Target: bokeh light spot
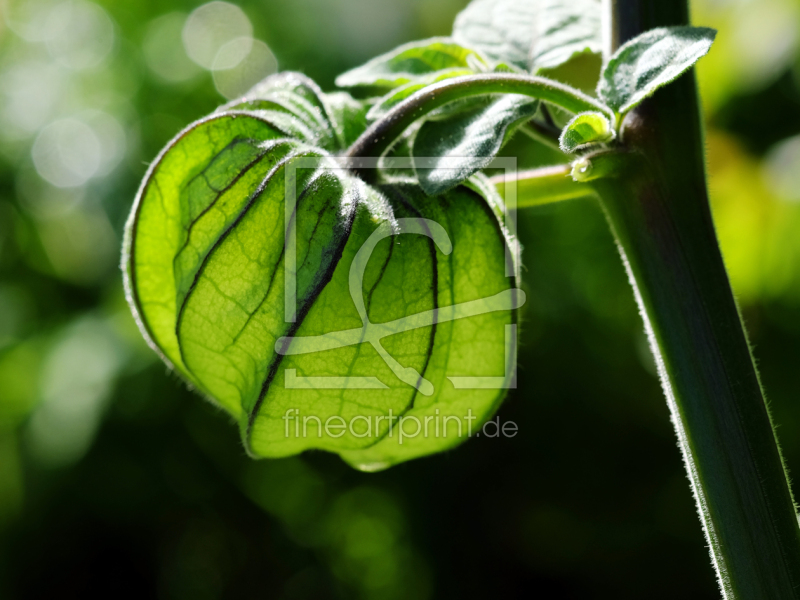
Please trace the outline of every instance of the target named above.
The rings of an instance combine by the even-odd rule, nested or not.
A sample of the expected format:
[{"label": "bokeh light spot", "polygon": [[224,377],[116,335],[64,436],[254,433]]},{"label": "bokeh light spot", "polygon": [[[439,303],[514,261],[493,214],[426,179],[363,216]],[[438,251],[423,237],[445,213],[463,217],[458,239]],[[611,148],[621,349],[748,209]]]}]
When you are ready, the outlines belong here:
[{"label": "bokeh light spot", "polygon": [[98,172],[102,163],[102,143],[93,129],[81,120],[70,118],[56,121],[44,128],[36,139],[32,149],[32,157],[37,171],[42,178],[58,187],[76,187],[84,184]]},{"label": "bokeh light spot", "polygon": [[51,12],[47,20],[47,45],[51,55],[57,62],[71,69],[80,70],[97,66],[110,54],[114,44],[114,26],[108,14],[96,4],[79,0],[69,0],[58,5]]},{"label": "bokeh light spot", "polygon": [[196,63],[189,59],[181,39],[183,27],[186,21],[186,14],[178,12],[172,12],[156,18],[148,24],[142,46],[144,56],[147,66],[159,77],[170,82],[181,82],[191,79],[201,72]]},{"label": "bokeh light spot", "polygon": [[253,39],[249,37],[241,37],[228,42],[220,48],[212,64],[212,71],[233,69],[243,61],[250,53],[253,46]]},{"label": "bokeh light spot", "polygon": [[210,70],[220,50],[228,43],[239,38],[252,38],[253,29],[250,20],[240,8],[227,2],[215,1],[203,5],[193,11],[186,21],[182,34],[183,42],[188,56],[199,65]]},{"label": "bokeh light spot", "polygon": [[771,149],[765,159],[764,168],[767,176],[766,181],[773,192],[781,199],[796,202],[800,201],[800,136],[794,136],[781,141]]},{"label": "bokeh light spot", "polygon": [[228,58],[229,54],[235,56],[238,50],[235,46],[243,40],[241,38],[223,46],[215,62],[215,68],[213,74],[214,81],[217,91],[226,98],[231,99],[241,96],[260,81],[278,70],[278,64],[274,55],[266,44],[258,40],[251,40],[251,47],[248,54],[232,68],[223,69],[217,68],[218,64],[228,64],[232,61]]},{"label": "bokeh light spot", "polygon": [[28,440],[34,457],[42,464],[48,466],[59,466],[69,464],[79,459],[88,449],[93,439],[114,380],[124,360],[121,346],[111,330],[102,320],[89,317],[70,327],[51,351],[45,360],[41,382],[42,403],[37,408],[28,424]]},{"label": "bokeh light spot", "polygon": [[25,60],[10,65],[0,73],[0,88],[4,100],[0,106],[0,116],[3,126],[0,133],[4,139],[21,139],[29,137],[51,119],[68,84],[64,71],[55,65],[36,60]]}]

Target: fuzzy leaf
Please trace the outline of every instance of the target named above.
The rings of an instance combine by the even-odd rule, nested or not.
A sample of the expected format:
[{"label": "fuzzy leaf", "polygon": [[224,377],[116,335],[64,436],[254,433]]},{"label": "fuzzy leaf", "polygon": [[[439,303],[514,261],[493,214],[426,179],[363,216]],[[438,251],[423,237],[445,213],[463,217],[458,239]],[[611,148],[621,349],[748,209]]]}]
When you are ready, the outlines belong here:
[{"label": "fuzzy leaf", "polygon": [[480,49],[490,60],[507,62],[527,71],[531,69],[531,50],[533,45],[535,28],[536,3],[525,0],[472,0],[469,5],[456,16],[453,28],[453,39],[466,46]]},{"label": "fuzzy leaf", "polygon": [[598,96],[617,112],[623,114],[629,111],[661,87],[670,83],[690,68],[709,51],[717,32],[709,28],[685,26],[653,29],[640,35],[621,46],[609,61],[605,68],[597,88]]},{"label": "fuzzy leaf", "polygon": [[[460,69],[445,71],[440,71],[393,89],[377,101],[369,110],[366,117],[370,120],[376,120],[384,115],[395,106],[399,104],[417,92],[434,83],[455,77],[473,74],[473,72]],[[521,70],[503,63],[498,63],[493,67],[493,72],[504,73],[519,73]],[[436,114],[440,114],[449,110],[436,110]]]},{"label": "fuzzy leaf", "polygon": [[220,107],[216,113],[240,110],[259,115],[268,121],[276,128],[289,137],[301,140],[307,143],[317,145],[327,150],[335,150],[339,144],[325,95],[315,82],[300,73],[285,72],[270,76],[258,84],[242,97]]},{"label": "fuzzy leaf", "polygon": [[492,60],[508,62],[527,71],[534,72],[553,69],[567,62],[575,55],[586,52],[599,53],[601,49],[600,34],[600,16],[601,6],[598,0],[474,0],[455,18],[453,38],[466,46],[478,49]]},{"label": "fuzzy leaf", "polygon": [[601,54],[602,50],[601,10],[603,5],[597,0],[543,0],[537,4],[536,35],[533,45],[531,62],[534,72],[554,69],[566,63],[577,55],[585,53]]},{"label": "fuzzy leaf", "polygon": [[348,148],[366,128],[368,124],[367,114],[370,107],[367,103],[359,101],[353,98],[346,92],[336,92],[324,95],[332,126],[336,132],[340,148]]},{"label": "fuzzy leaf", "polygon": [[443,72],[454,73],[450,76],[470,74],[480,70],[490,70],[485,60],[478,52],[462,46],[447,38],[435,38],[409,43],[401,46],[337,77],[336,85],[344,88],[363,86],[392,88],[414,82],[432,82],[431,77]]},{"label": "fuzzy leaf", "polygon": [[[342,168],[330,152],[291,134],[301,131],[333,144],[337,137],[316,134],[338,129],[330,119],[356,107],[348,100],[315,94],[298,103],[310,87],[301,77],[284,76],[262,86],[244,102],[195,123],[178,135],[150,166],[126,227],[123,267],[128,298],[143,334],[170,367],[237,420],[246,449],[254,456],[281,457],[316,448],[336,452],[358,468],[373,470],[458,445],[496,410],[505,390],[478,386],[456,388],[449,377],[504,377],[515,359],[516,341],[506,335],[523,297],[517,287],[517,268],[505,263],[513,245],[498,216],[499,199],[461,186],[430,202],[417,185],[369,186]],[[449,431],[413,436],[414,422],[401,425],[398,418],[450,417]],[[296,273],[294,295],[295,320],[287,319],[287,273]],[[296,188],[296,207],[289,214],[295,237],[285,223],[287,183]],[[298,158],[314,161],[287,177],[287,172]],[[303,123],[287,133],[286,122]],[[297,83],[297,92],[284,86],[289,80]]]},{"label": "fuzzy leaf", "polygon": [[454,77],[471,74],[462,70],[452,70],[450,71],[444,71],[427,78],[417,81],[413,81],[393,89],[377,101],[369,110],[366,117],[371,120],[377,119],[384,115],[392,108],[417,92],[434,83]]},{"label": "fuzzy leaf", "polygon": [[559,140],[560,149],[566,153],[571,153],[588,144],[607,142],[613,139],[615,135],[611,124],[605,115],[595,112],[586,112],[575,116],[563,130]]},{"label": "fuzzy leaf", "polygon": [[527,96],[515,95],[506,95],[461,112],[444,119],[432,119],[423,123],[413,143],[413,152],[416,172],[421,186],[428,195],[437,195],[456,186],[478,170],[488,165],[519,124],[531,118],[537,111],[540,102]]}]

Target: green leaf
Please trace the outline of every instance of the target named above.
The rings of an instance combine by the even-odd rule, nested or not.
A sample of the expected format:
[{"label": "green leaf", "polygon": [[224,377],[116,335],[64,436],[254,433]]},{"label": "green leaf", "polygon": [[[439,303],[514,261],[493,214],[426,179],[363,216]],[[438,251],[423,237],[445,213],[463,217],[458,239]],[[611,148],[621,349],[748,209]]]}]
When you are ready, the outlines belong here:
[{"label": "green leaf", "polygon": [[608,142],[614,139],[615,133],[611,124],[605,115],[595,112],[586,112],[575,116],[562,131],[559,141],[560,149],[566,153],[575,152],[588,144]]},{"label": "green leaf", "polygon": [[225,112],[233,110],[244,110],[260,114],[289,136],[330,149],[335,149],[337,144],[322,91],[313,81],[301,74],[292,72],[274,74],[256,85],[243,97],[220,107],[216,112]]},{"label": "green leaf", "polygon": [[[469,415],[476,416],[474,423],[485,422],[494,412],[504,396],[496,390],[480,389],[456,389],[447,377],[454,375],[503,373],[515,352],[515,342],[503,336],[503,329],[515,322],[515,314],[492,312],[467,319],[438,324],[432,342],[426,375],[438,392],[433,398],[418,395],[405,414],[408,420],[403,426],[408,433],[415,430],[415,419],[423,425],[427,422],[434,433],[438,417],[449,416],[447,437],[433,435],[419,436],[411,440],[401,438],[398,431],[367,448],[342,453],[343,458],[354,466],[368,470],[377,470],[413,457],[432,453],[458,445],[458,429],[465,435],[470,429]],[[431,202],[422,191],[412,185],[381,188],[391,203],[405,204],[408,214],[420,214],[442,225],[452,242],[453,252],[448,256],[436,250],[436,260],[431,266],[436,273],[436,298],[441,306],[465,303],[512,290],[504,273],[506,266],[505,248],[514,247],[516,243],[499,224],[498,213],[502,208],[502,200],[495,194],[483,197],[471,189],[460,187],[437,198],[437,202]],[[406,266],[416,269],[419,263],[415,261]],[[445,421],[441,417],[437,422],[443,427]],[[399,244],[407,243],[400,237]]]},{"label": "green leaf", "polygon": [[316,83],[304,75],[293,72],[284,72],[270,76],[255,86],[242,97],[217,109],[216,113],[240,110],[261,115],[288,136],[323,148],[336,153],[349,147],[368,126],[366,115],[370,105],[354,98],[346,92],[323,93]]},{"label": "green leaf", "polygon": [[488,165],[519,124],[531,118],[538,111],[539,101],[526,96],[512,94],[488,101],[444,119],[432,119],[424,122],[416,136],[413,145],[415,168],[421,187],[430,195],[437,195],[452,188],[480,169]]},{"label": "green leaf", "polygon": [[670,83],[690,68],[709,51],[716,35],[716,30],[702,27],[681,26],[654,29],[640,35],[621,46],[611,58],[605,68],[597,88],[598,96],[620,115],[626,113],[652,94],[659,88]]},{"label": "green leaf", "polygon": [[369,110],[366,117],[370,120],[375,120],[383,116],[392,108],[408,98],[417,92],[434,83],[462,75],[468,75],[472,73],[461,70],[450,70],[441,72],[433,76],[425,78],[420,81],[413,81],[396,88],[395,88],[379,99]]},{"label": "green leaf", "polygon": [[536,36],[533,46],[531,63],[535,72],[554,69],[566,63],[576,56],[585,53],[600,55],[602,51],[601,2],[597,0],[542,0],[538,5],[536,24]]},{"label": "green leaf", "polygon": [[392,88],[413,82],[430,83],[442,72],[450,73],[450,76],[464,75],[491,70],[484,58],[476,51],[462,46],[448,38],[433,38],[425,40],[412,42],[401,46],[337,77],[336,85],[344,88],[363,86]]},{"label": "green leaf", "polygon": [[601,53],[601,29],[600,25],[601,3],[597,0],[474,0],[456,17],[452,38],[466,46],[478,49],[492,60],[508,62],[527,71],[534,72],[553,69],[567,62],[576,55],[587,52]]},{"label": "green leaf", "polygon": [[370,105],[355,99],[346,92],[335,92],[324,95],[332,126],[336,132],[339,142],[339,148],[344,149],[349,147],[368,126],[368,119],[367,115]]},{"label": "green leaf", "polygon": [[[316,448],[336,452],[358,468],[373,470],[455,446],[493,414],[504,395],[503,386],[458,388],[450,377],[492,377],[508,384],[517,344],[509,332],[524,297],[517,287],[516,243],[502,227],[501,200],[484,188],[457,187],[431,203],[418,185],[369,186],[344,169],[328,150],[286,133],[286,117],[293,116],[305,125],[296,131],[337,131],[334,120],[359,109],[347,97],[304,98],[320,112],[295,109],[296,96],[275,109],[275,79],[255,96],[191,125],[174,139],[152,164],[141,187],[126,228],[123,266],[128,299],[144,336],[170,367],[237,421],[245,447],[254,456],[281,457]],[[447,416],[449,430],[413,435],[415,418],[442,429]],[[296,81],[300,98],[310,89],[303,79],[286,76],[278,82]],[[294,211],[285,204],[292,189],[296,190]],[[287,287],[287,277],[294,272],[295,284]],[[346,430],[335,429],[343,418]]]},{"label": "green leaf", "polygon": [[453,28],[453,39],[465,46],[481,50],[490,60],[510,63],[528,72],[531,67],[531,53],[535,32],[536,3],[525,0],[472,0],[469,5],[456,16]]}]

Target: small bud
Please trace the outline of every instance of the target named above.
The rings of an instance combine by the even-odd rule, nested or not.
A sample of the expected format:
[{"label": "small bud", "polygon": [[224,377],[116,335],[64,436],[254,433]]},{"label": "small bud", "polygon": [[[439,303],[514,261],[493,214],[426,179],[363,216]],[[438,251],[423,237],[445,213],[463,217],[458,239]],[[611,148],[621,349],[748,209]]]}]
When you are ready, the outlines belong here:
[{"label": "small bud", "polygon": [[571,175],[576,182],[583,182],[587,181],[591,178],[591,174],[593,170],[593,166],[591,161],[588,157],[583,157],[573,162],[572,167]]},{"label": "small bud", "polygon": [[559,139],[559,144],[562,151],[566,153],[573,153],[592,144],[596,144],[608,142],[614,139],[616,135],[611,123],[605,115],[597,112],[586,112],[577,115],[566,125]]}]

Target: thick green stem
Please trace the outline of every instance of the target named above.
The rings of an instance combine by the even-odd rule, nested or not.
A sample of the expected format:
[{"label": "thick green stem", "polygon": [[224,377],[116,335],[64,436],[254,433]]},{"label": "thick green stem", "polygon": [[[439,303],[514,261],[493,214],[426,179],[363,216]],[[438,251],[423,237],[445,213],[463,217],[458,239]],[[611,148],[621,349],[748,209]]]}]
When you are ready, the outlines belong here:
[{"label": "thick green stem", "polygon": [[[720,252],[707,197],[701,126],[694,75],[687,74],[627,115],[621,131],[627,166],[614,165],[615,175],[589,182],[598,194],[620,248],[648,332],[723,594],[728,599],[800,599],[800,532],[791,493],[758,377]],[[611,48],[652,27],[687,24],[688,10],[685,0],[669,2],[661,0],[614,0],[608,3],[615,36]]]},{"label": "thick green stem", "polygon": [[[516,186],[516,208],[520,209],[543,205],[572,199],[594,195],[594,191],[588,184],[575,182],[570,175],[571,165],[557,165],[517,172],[513,180]],[[504,175],[499,175],[491,178],[501,196],[506,197],[506,183],[512,181]]]},{"label": "thick green stem", "polygon": [[[609,114],[609,108],[596,100],[560,83],[542,77],[502,73],[464,76],[448,79],[424,88],[393,108],[383,117],[368,128],[348,150],[347,156],[352,159],[381,157],[411,124],[432,111],[450,102],[464,98],[490,94],[521,94],[552,103],[570,112],[598,111]],[[369,177],[372,170],[362,173],[354,163],[353,170],[364,177]]]}]

